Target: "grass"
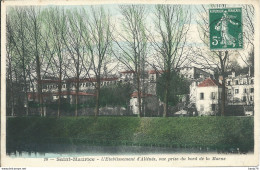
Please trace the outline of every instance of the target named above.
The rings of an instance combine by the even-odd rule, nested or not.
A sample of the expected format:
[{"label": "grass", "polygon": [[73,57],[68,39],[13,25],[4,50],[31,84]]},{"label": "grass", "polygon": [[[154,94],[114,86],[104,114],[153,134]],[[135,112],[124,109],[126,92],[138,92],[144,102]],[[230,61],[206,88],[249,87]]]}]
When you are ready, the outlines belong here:
[{"label": "grass", "polygon": [[254,125],[252,117],[175,117],[163,118],[147,117],[143,118],[133,117],[76,117],[63,117],[59,118],[51,117],[16,117],[7,119],[7,147],[19,147],[29,143],[39,144],[48,143],[55,143],[62,144],[71,143],[76,144],[78,143],[100,145],[143,145],[183,147],[206,147],[219,149],[238,148],[245,151],[252,151],[254,144]]}]

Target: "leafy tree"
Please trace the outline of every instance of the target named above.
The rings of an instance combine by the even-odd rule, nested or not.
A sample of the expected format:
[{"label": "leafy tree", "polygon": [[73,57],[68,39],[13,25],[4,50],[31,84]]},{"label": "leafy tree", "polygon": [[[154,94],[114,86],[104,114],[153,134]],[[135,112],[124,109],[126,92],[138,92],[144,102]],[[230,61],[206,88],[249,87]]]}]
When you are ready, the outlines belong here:
[{"label": "leafy tree", "polygon": [[117,85],[106,86],[101,88],[100,95],[100,105],[103,106],[118,106],[127,107],[127,105],[130,99],[131,88],[130,84],[115,84]]},{"label": "leafy tree", "polygon": [[[189,83],[186,79],[179,75],[176,71],[172,71],[170,75],[171,75],[169,79],[167,80],[170,82],[168,98],[168,102],[170,106],[175,106],[179,101],[179,95],[188,94],[189,92]],[[165,82],[168,77],[167,73],[164,73],[158,78],[157,83],[157,94],[161,101],[165,102],[165,87],[163,83],[160,82]]]}]

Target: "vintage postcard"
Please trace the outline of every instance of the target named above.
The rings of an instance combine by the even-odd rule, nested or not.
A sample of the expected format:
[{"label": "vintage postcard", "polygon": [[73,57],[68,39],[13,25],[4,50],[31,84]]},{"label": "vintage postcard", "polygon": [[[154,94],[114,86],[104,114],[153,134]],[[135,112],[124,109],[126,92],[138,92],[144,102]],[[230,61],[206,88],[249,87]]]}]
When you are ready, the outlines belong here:
[{"label": "vintage postcard", "polygon": [[1,167],[42,167],[59,166],[82,167],[109,167],[113,166],[158,167],[237,166],[255,167],[259,166],[259,95],[260,91],[259,42],[259,0],[194,0],[179,1],[175,0],[133,1],[119,0],[95,1],[19,1],[7,0],[1,2],[1,153]]}]

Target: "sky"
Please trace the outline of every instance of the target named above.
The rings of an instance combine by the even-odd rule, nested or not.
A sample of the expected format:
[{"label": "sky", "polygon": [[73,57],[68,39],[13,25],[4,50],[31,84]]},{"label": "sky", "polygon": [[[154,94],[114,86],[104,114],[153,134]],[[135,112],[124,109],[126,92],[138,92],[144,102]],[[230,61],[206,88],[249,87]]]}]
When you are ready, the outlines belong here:
[{"label": "sky", "polygon": [[[184,8],[189,10],[192,15],[190,16],[192,17],[191,19],[190,28],[188,34],[187,45],[193,45],[200,46],[204,46],[200,39],[197,28],[197,20],[199,19],[198,10],[202,9],[201,5],[185,5]],[[112,21],[114,21],[116,26],[116,30],[120,30],[120,25],[118,24],[122,16],[120,13],[119,4],[104,4],[102,7],[106,10],[108,10],[111,15]],[[153,27],[154,19],[154,5],[146,4],[147,14],[147,26],[149,27]],[[83,6],[62,6],[66,9],[71,10],[76,8],[77,9],[84,8],[88,10],[89,8],[90,10],[90,5],[85,5]],[[245,65],[245,63],[240,58],[236,58],[241,65]],[[227,5],[227,8],[232,7],[241,7],[241,5],[237,4],[239,5]],[[54,5],[43,6],[42,8],[54,7]],[[244,52],[246,53],[248,52],[245,48]],[[97,6],[101,6],[102,5],[95,5]]]}]

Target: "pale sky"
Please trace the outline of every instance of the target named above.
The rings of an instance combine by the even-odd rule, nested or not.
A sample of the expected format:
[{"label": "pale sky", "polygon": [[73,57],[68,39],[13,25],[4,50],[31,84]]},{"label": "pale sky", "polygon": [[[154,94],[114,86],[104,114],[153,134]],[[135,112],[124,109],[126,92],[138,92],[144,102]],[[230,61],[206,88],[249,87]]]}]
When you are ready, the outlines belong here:
[{"label": "pale sky", "polygon": [[[197,9],[201,9],[201,6],[199,5],[185,5],[184,8],[189,9],[192,14],[191,17],[191,22],[189,31],[188,35],[187,44],[188,45],[204,46],[201,41],[198,33],[196,20],[199,18],[197,12],[198,12]],[[120,15],[119,4],[104,4],[102,6],[107,12],[107,9],[110,13],[112,18],[112,21],[114,21],[116,26],[116,30],[119,30],[120,32],[120,18],[122,18],[122,17],[121,13]],[[153,28],[154,17],[153,12],[154,14],[154,5],[151,5],[145,5],[146,9],[147,7],[147,27]],[[90,5],[86,5],[82,6],[61,6],[68,10],[76,8],[81,8],[83,7],[87,9],[89,8],[90,10]],[[243,61],[243,60],[240,59],[240,57],[235,58],[241,65],[245,65]],[[226,8],[233,7],[241,7],[241,5],[227,5]],[[43,8],[53,7],[55,5],[44,6]],[[243,50],[244,54],[248,53],[247,49]],[[95,5],[97,6],[101,6],[102,5]]]}]

